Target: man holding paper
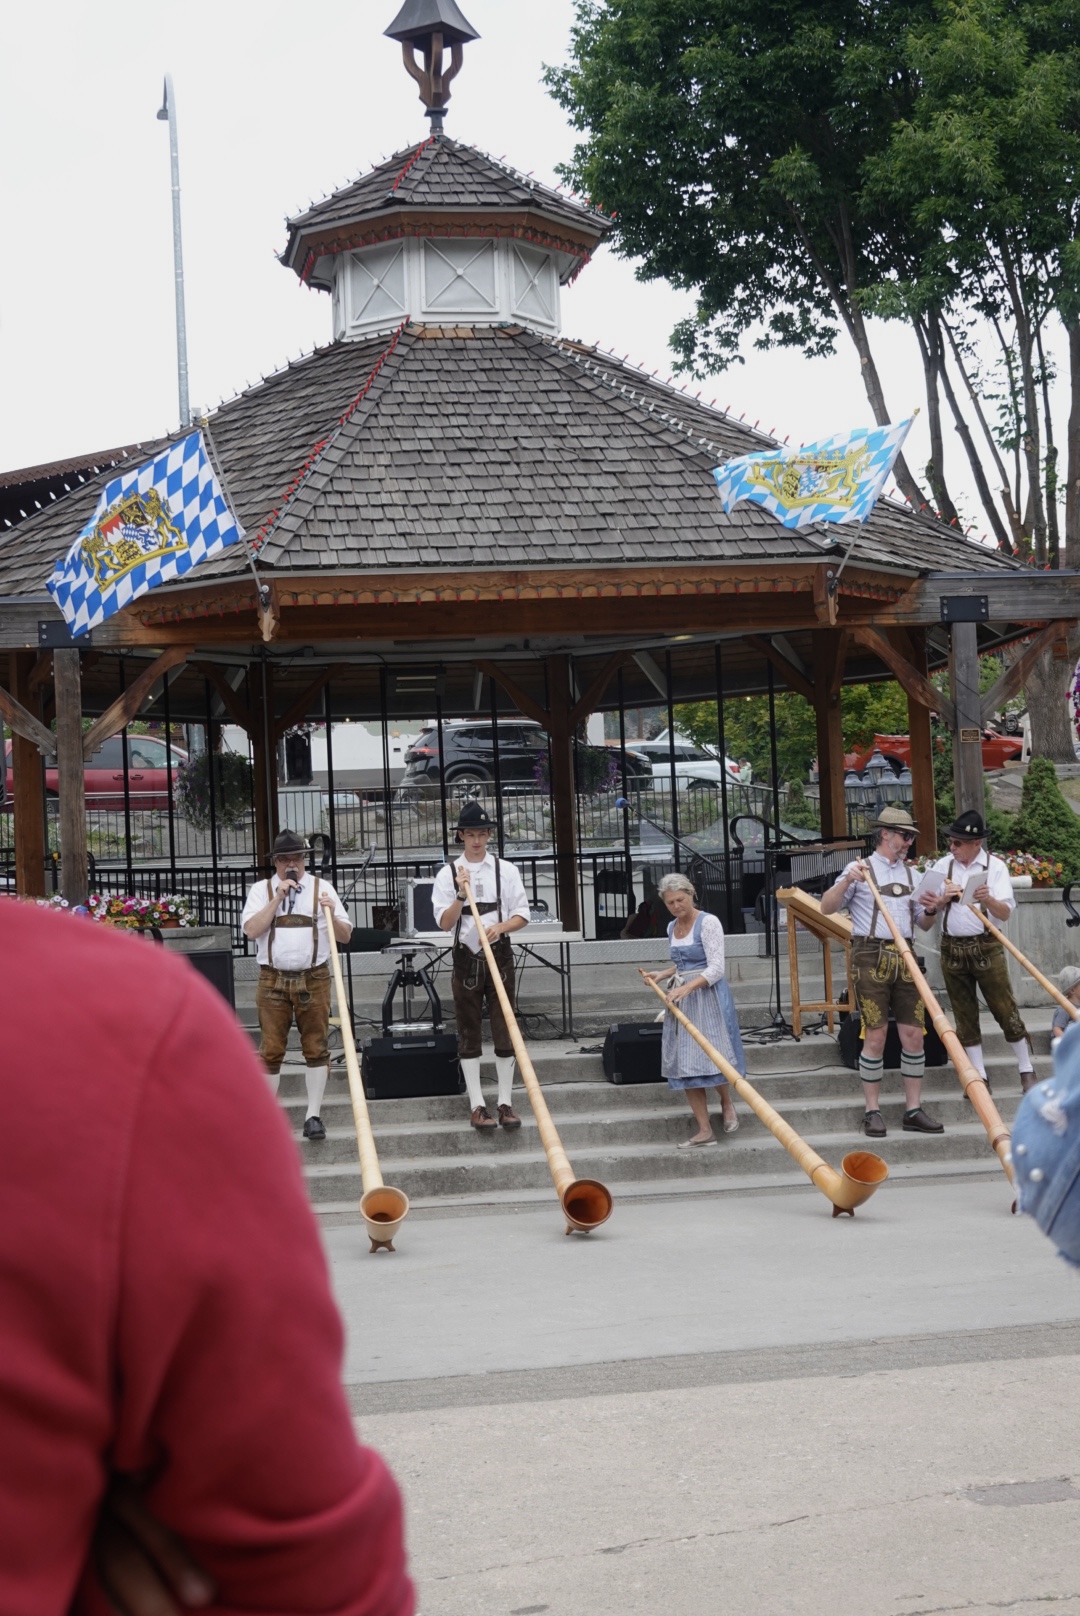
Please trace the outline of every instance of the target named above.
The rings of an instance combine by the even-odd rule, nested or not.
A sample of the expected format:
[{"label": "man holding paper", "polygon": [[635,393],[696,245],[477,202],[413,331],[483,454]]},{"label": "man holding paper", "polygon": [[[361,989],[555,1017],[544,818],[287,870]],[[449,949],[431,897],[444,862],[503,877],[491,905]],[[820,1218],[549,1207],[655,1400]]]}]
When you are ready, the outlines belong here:
[{"label": "man holding paper", "polygon": [[943,976],[956,1023],[957,1032],[973,1065],[985,1078],[977,989],[997,1022],[1016,1059],[1024,1093],[1035,1083],[1030,1044],[1009,980],[1005,950],[999,941],[986,931],[978,915],[979,908],[998,923],[1008,920],[1016,905],[1006,865],[984,847],[986,828],[980,813],[965,810],[945,832],[950,851],[930,868],[945,879],[938,892],[925,892],[920,899],[926,913],[941,916],[940,952]]}]

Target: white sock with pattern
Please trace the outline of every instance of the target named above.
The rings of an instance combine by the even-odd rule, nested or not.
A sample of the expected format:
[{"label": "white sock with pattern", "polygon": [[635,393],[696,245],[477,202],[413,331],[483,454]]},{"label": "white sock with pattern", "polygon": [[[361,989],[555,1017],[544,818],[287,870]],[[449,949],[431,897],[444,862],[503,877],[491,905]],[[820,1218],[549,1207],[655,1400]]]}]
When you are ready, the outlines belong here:
[{"label": "white sock with pattern", "polygon": [[459,1062],[466,1085],[469,1103],[470,1111],[474,1110],[485,1105],[484,1098],[480,1082],[480,1058],[460,1058]]},{"label": "white sock with pattern", "polygon": [[305,1120],[317,1116],[321,1117],[321,1108],[329,1074],[329,1064],[315,1067],[306,1067],[306,1080],[308,1103]]},{"label": "white sock with pattern", "polygon": [[507,1057],[495,1056],[498,1087],[498,1106],[512,1107],[512,1093],[515,1070],[515,1060],[513,1056]]}]

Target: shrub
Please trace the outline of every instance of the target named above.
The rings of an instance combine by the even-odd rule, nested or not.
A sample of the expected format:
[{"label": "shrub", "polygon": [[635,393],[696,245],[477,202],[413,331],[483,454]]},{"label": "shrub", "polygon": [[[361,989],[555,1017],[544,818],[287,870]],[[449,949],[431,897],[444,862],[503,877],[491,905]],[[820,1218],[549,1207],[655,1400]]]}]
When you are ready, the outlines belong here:
[{"label": "shrub", "polygon": [[[233,752],[213,753],[214,805],[216,821],[221,828],[232,829],[245,823],[251,811],[253,783],[253,770],[250,761]],[[211,754],[204,751],[193,758],[178,770],[176,797],[179,811],[198,830],[208,830],[211,821],[209,780]]]},{"label": "shrub", "polygon": [[1061,792],[1053,763],[1044,757],[1031,760],[1024,782],[1020,808],[1012,828],[1012,843],[1015,847],[1052,863],[1061,863],[1064,881],[1080,881],[1080,822]]}]

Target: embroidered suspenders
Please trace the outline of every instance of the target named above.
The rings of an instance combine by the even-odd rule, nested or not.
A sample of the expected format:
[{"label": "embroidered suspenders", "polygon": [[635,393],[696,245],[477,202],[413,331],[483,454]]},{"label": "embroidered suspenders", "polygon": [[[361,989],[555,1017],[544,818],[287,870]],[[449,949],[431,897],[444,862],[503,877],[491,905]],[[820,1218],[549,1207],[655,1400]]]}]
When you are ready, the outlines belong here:
[{"label": "embroidered suspenders", "polygon": [[[317,963],[319,940],[318,924],[319,916],[319,906],[318,899],[320,879],[317,875],[314,879],[312,903],[312,914],[310,918],[301,915],[275,916],[269,929],[267,958],[269,966],[273,966],[273,942],[276,929],[280,926],[284,929],[294,929],[310,925],[312,933],[312,952],[310,968],[314,968]],[[268,901],[273,901],[275,896],[271,880],[267,879]]]},{"label": "embroidered suspenders", "polygon": [[[496,892],[496,899],[495,903],[476,901],[477,910],[482,916],[496,911],[497,919],[501,917],[501,861],[496,854],[494,860]],[[454,931],[453,945],[456,949],[460,941],[460,931],[464,912],[464,908],[459,915]],[[453,875],[456,889],[457,881],[456,867],[450,862],[449,867]]]},{"label": "embroidered suspenders", "polygon": [[[914,905],[911,897],[914,887],[910,870],[905,866],[906,887],[898,881],[882,884],[878,882],[879,890],[885,897],[901,897],[906,893],[909,899],[910,925],[914,932]],[[876,932],[880,911],[875,903],[872,917],[871,926],[868,936],[871,940],[876,939]]]}]

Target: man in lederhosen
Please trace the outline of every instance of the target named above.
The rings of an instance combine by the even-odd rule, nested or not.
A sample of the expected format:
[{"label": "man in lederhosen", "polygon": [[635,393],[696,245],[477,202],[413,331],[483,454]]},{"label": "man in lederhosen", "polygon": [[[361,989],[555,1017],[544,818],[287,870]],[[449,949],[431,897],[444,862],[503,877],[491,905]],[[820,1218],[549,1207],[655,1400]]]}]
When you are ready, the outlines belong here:
[{"label": "man in lederhosen", "polygon": [[[481,804],[471,800],[462,807],[457,826],[457,840],[463,844],[463,856],[454,864],[445,864],[436,876],[432,892],[434,917],[441,930],[454,932],[452,990],[456,1016],[459,1059],[467,1090],[471,1125],[480,1132],[521,1126],[511,1106],[514,1070],[513,1048],[503,1011],[490,975],[467,897],[470,888],[480,913],[510,1002],[514,1006],[514,966],[510,935],[528,924],[530,911],[524,885],[516,866],[487,851],[493,823]],[[497,1121],[486,1108],[480,1082],[483,1007],[486,1002],[494,1044],[498,1086]]]},{"label": "man in lederhosen", "polygon": [[869,869],[902,936],[911,939],[916,923],[926,930],[934,921],[912,897],[916,882],[905,858],[918,829],[905,809],[885,807],[872,828],[877,831],[877,846],[867,861],[852,861],[821,899],[822,913],[829,914],[847,908],[853,927],[851,962],[855,996],[862,1023],[863,1040],[859,1066],[864,1092],[863,1133],[872,1138],[884,1137],[887,1131],[879,1106],[884,1053],[890,1010],[895,1018],[901,1045],[901,1072],[905,1090],[904,1131],[940,1134],[945,1129],[921,1107],[921,1091],[925,1065],[924,1042],[925,1012],[909,971],[877,907],[866,879]]},{"label": "man in lederhosen", "polygon": [[261,1032],[260,1054],[275,1093],[292,1023],[296,1021],[305,1062],[308,1103],[303,1133],[307,1140],[325,1140],[321,1109],[329,1072],[330,971],[328,923],[333,925],[336,941],[347,944],[353,930],[348,915],[332,885],[304,870],[305,840],[295,832],[285,828],[274,841],[273,856],[276,880],[257,881],[249,891],[241,920],[245,936],[256,941],[259,970],[256,1004]]},{"label": "man in lederhosen", "polygon": [[986,828],[980,813],[965,810],[946,831],[950,852],[931,867],[946,876],[945,888],[924,900],[927,913],[941,916],[940,949],[942,972],[960,1039],[973,1066],[986,1078],[977,989],[981,994],[1016,1058],[1023,1093],[1035,1083],[1030,1044],[1009,980],[1005,948],[986,931],[973,908],[958,901],[975,871],[985,872],[985,878],[973,893],[974,902],[995,922],[1006,922],[1017,905],[1005,862],[991,855],[984,845]]}]

